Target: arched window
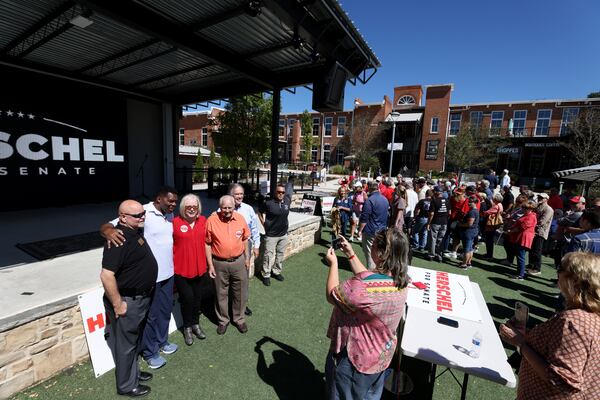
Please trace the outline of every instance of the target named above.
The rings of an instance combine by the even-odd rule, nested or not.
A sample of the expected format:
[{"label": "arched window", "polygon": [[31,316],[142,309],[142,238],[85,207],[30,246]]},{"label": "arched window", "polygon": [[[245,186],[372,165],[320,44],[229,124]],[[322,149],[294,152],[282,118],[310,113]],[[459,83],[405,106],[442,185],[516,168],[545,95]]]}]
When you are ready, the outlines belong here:
[{"label": "arched window", "polygon": [[416,104],[414,97],[413,97],[409,95],[402,95],[398,100],[397,105],[412,105]]}]

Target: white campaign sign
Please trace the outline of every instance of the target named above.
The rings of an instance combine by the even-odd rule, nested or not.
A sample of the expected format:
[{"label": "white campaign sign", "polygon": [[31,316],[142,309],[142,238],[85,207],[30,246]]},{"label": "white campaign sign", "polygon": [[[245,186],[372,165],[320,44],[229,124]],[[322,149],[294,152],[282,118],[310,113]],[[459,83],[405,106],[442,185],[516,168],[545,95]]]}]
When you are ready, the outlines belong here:
[{"label": "white campaign sign", "polygon": [[[459,275],[446,272],[420,268],[409,266],[408,273],[412,282],[409,286],[407,301],[408,307],[415,307],[445,315],[475,321],[480,321],[482,320],[479,308],[473,294],[471,284],[468,276]],[[413,284],[420,282],[427,286],[427,289],[419,289]]]},{"label": "white campaign sign", "polygon": [[[96,378],[100,376],[114,368],[114,362],[111,351],[104,336],[107,324],[111,324],[106,315],[103,301],[104,289],[101,287],[79,296],[78,297],[88,349]],[[175,294],[174,299],[174,305],[169,326],[169,333],[174,332],[182,323],[179,303]]]},{"label": "white campaign sign", "polygon": [[325,196],[323,197],[322,198],[322,211],[325,212],[330,212],[333,206],[333,204],[335,197],[331,196]]}]

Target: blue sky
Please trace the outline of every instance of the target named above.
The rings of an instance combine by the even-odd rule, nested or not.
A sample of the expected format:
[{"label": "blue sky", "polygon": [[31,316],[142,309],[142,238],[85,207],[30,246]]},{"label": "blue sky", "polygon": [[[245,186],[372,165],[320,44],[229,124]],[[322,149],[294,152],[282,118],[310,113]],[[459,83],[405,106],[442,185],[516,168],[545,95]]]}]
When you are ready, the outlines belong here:
[{"label": "blue sky", "polygon": [[[380,60],[382,67],[367,84],[347,85],[345,95],[345,109],[351,109],[354,97],[359,97],[367,103],[380,102],[385,94],[391,97],[395,86],[419,84],[455,83],[452,103],[586,97],[589,92],[600,90],[600,0],[530,0],[476,1],[420,0],[416,1],[390,0],[344,0],[341,4]],[[311,108],[311,91],[299,88],[296,94],[282,92],[282,112],[298,112]]]}]

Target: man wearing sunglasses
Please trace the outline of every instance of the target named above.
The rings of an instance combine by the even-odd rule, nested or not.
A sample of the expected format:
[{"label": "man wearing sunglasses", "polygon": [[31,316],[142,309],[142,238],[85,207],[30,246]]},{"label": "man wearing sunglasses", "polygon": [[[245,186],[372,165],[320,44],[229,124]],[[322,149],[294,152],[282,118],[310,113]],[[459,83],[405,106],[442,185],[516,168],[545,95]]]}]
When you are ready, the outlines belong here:
[{"label": "man wearing sunglasses", "polygon": [[265,250],[262,275],[262,281],[265,286],[270,286],[270,280],[271,276],[278,281],[283,281],[282,268],[284,253],[287,244],[288,224],[288,219],[291,202],[291,195],[286,193],[286,187],[282,184],[278,184],[273,198],[268,200],[262,204],[259,210],[259,218],[265,229]]},{"label": "man wearing sunglasses", "polygon": [[[178,348],[176,344],[168,342],[168,329],[172,311],[174,279],[173,248],[173,212],[177,203],[178,195],[176,189],[166,186],[159,189],[154,201],[147,203],[143,207],[146,212],[143,234],[158,264],[158,273],[155,288],[141,342],[141,353],[150,368],[159,369],[167,363],[160,353],[169,354],[176,352]],[[128,239],[123,234],[122,230],[116,227],[118,219],[101,226],[101,235],[113,246],[122,246]]]},{"label": "man wearing sunglasses", "polygon": [[145,372],[140,372],[137,358],[141,328],[149,308],[158,270],[157,262],[147,242],[141,234],[144,224],[146,212],[141,204],[133,200],[125,200],[119,207],[118,228],[126,239],[122,246],[113,246],[105,245],[102,262],[101,280],[105,291],[104,302],[108,317],[111,322],[106,331],[115,363],[116,386],[119,394],[133,397],[144,396],[150,392],[150,388],[138,382],[151,380],[152,374]]}]

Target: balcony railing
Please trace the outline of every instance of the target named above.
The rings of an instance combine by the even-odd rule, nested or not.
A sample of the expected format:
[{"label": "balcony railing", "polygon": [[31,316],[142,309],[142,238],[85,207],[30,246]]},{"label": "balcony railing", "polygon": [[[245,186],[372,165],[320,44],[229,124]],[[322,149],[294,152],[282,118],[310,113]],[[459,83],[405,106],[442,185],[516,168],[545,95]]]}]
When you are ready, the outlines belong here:
[{"label": "balcony railing", "polygon": [[[552,125],[547,127],[514,127],[511,129],[505,127],[497,128],[492,128],[482,127],[478,129],[475,127],[471,127],[472,132],[476,132],[489,133],[490,136],[520,137],[536,137],[559,136],[564,136],[570,132],[568,128],[563,127],[561,131],[561,125]],[[449,136],[455,136],[460,133],[460,130],[456,131],[456,129],[448,129]]]}]

